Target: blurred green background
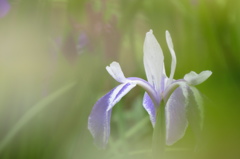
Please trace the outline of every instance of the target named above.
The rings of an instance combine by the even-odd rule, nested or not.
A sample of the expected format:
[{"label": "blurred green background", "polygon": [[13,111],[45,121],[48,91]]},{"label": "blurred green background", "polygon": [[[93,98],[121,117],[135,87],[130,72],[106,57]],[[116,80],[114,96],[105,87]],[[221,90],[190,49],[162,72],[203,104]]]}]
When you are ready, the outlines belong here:
[{"label": "blurred green background", "polygon": [[171,58],[165,39],[165,30],[169,30],[172,37],[177,58],[177,64],[175,79],[180,79],[187,73],[191,71],[200,72],[204,70],[210,70],[214,73],[207,81],[196,87],[203,93],[205,113],[204,127],[200,142],[196,145],[196,140],[190,127],[182,139],[167,149],[166,158],[200,159],[204,158],[215,159],[223,158],[236,159],[240,158],[240,35],[240,1],[234,0],[172,0],[166,1],[150,0],[8,0],[11,7],[7,13],[0,18],[0,159],[90,159],[94,158],[107,159],[129,159],[136,158],[143,159],[151,157],[151,147],[152,127],[147,114],[142,107],[142,99],[144,91],[138,87],[134,89],[121,100],[113,110],[111,125],[111,137],[106,150],[99,150],[93,143],[92,137],[87,128],[87,119],[93,106],[98,99],[119,84],[106,72],[105,67],[113,61],[118,61],[127,77],[140,77],[146,79],[143,64],[143,43],[146,32],[152,29],[162,48],[165,56],[165,64],[168,75],[170,70]]}]

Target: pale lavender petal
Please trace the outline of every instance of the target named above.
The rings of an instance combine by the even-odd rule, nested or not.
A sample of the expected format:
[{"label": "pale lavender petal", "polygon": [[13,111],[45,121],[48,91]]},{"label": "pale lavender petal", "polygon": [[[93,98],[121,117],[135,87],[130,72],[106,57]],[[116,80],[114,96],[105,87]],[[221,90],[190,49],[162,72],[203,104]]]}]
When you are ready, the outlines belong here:
[{"label": "pale lavender petal", "polygon": [[189,87],[188,90],[189,97],[189,101],[187,107],[187,116],[189,123],[190,126],[196,136],[199,137],[203,126],[203,117],[204,119],[203,113],[203,109],[202,98],[198,90],[194,87]]},{"label": "pale lavender petal", "polygon": [[106,146],[110,133],[110,122],[112,107],[126,94],[134,87],[137,85],[133,83],[126,83],[118,86],[113,89],[108,93],[97,101],[97,102],[94,106],[90,115],[88,119],[88,128],[90,131],[93,137],[94,137],[95,143],[98,147],[103,148]]},{"label": "pale lavender petal", "polygon": [[186,97],[187,97],[187,90],[186,89],[187,87],[188,86],[186,82],[187,81],[181,80],[183,79],[172,81],[174,82],[169,83],[169,85],[166,84],[167,82],[168,84],[168,79],[170,78],[165,78],[166,83],[165,83],[165,89],[162,95],[164,98],[165,103],[167,100],[168,102],[169,97],[171,96],[172,92],[174,92],[176,88],[181,87],[186,88],[184,89],[185,91],[184,92]]},{"label": "pale lavender petal", "polygon": [[0,18],[5,16],[9,11],[10,9],[10,5],[8,1],[6,0],[0,0]]},{"label": "pale lavender petal", "polygon": [[173,92],[168,100],[165,108],[166,120],[166,143],[167,145],[171,145],[173,144],[184,136],[186,128],[187,128],[188,124],[187,118],[186,115],[187,98],[186,95],[186,89],[187,88],[179,86],[181,87],[176,88],[174,92]]},{"label": "pale lavender petal", "polygon": [[152,100],[148,94],[148,93],[145,92],[143,99],[143,106],[148,113],[150,117],[151,122],[154,128],[156,121],[156,109],[153,102],[152,101]]}]

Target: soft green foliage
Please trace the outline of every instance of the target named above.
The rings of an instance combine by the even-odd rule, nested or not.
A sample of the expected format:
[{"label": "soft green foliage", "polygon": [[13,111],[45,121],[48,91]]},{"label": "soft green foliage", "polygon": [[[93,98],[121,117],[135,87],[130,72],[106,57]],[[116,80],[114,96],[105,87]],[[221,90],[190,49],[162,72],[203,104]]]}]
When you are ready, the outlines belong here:
[{"label": "soft green foliage", "polygon": [[[9,0],[12,6],[8,15],[0,19],[0,139],[0,159],[89,159],[93,158],[126,159],[137,158],[142,159],[149,158],[151,154],[152,127],[147,114],[142,107],[142,100],[143,90],[139,88],[133,90],[117,104],[112,115],[111,140],[106,150],[99,150],[94,146],[92,137],[87,129],[87,120],[94,103],[103,95],[117,84],[108,74],[104,68],[113,61],[117,61],[121,64],[126,77],[134,76],[146,78],[142,64],[143,42],[146,32],[152,29],[164,52],[168,51],[164,36],[165,30],[169,30],[173,39],[177,60],[176,79],[183,78],[185,73],[194,70],[198,73],[202,70],[211,70],[213,73],[210,79],[197,87],[203,93],[204,103],[204,119],[203,131],[196,139],[189,127],[184,138],[171,147],[167,147],[165,155],[166,159],[181,158],[186,159],[218,158],[229,159],[239,158],[240,136],[239,99],[240,85],[240,1],[234,0],[171,0],[167,1],[149,0],[20,0]],[[83,32],[89,40],[83,48],[76,49],[77,39]],[[171,55],[166,53],[165,59],[166,63],[170,63]],[[170,65],[166,65],[167,75],[170,71]],[[61,36],[63,45],[56,42]]]}]

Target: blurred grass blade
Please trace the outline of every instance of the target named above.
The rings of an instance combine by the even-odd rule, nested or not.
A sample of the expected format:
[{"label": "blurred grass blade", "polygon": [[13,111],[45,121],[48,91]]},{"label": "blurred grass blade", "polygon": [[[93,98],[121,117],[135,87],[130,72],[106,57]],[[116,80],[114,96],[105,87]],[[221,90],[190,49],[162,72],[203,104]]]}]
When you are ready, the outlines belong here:
[{"label": "blurred grass blade", "polygon": [[149,117],[148,116],[146,117],[140,121],[133,127],[129,130],[127,131],[124,138],[127,139],[128,139],[137,134],[138,134],[138,132],[148,124],[150,123]]},{"label": "blurred grass blade", "polygon": [[63,95],[65,93],[73,87],[76,83],[72,83],[68,84],[54,92],[41,100],[29,109],[18,121],[7,134],[0,143],[0,153],[11,140],[22,127],[36,115],[40,112],[47,106],[52,102]]},{"label": "blurred grass blade", "polygon": [[113,153],[117,153],[117,151],[118,147],[122,146],[127,139],[129,139],[135,135],[140,133],[137,133],[142,129],[148,124],[149,124],[150,120],[149,122],[149,117],[145,117],[145,118],[138,122],[138,123],[125,133],[124,137],[115,142],[111,147],[109,152],[108,152],[107,156],[111,155]]}]

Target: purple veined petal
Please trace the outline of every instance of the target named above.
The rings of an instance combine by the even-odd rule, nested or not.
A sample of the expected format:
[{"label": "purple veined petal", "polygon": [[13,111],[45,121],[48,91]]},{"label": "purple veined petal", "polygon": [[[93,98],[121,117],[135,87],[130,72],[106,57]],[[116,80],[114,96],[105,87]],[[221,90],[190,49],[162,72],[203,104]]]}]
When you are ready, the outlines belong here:
[{"label": "purple veined petal", "polygon": [[143,47],[144,53],[144,58],[143,56],[144,61],[144,65],[147,78],[149,82],[155,89],[158,93],[159,95],[161,91],[161,78],[163,70],[163,66],[164,58],[161,47],[153,34],[152,30],[150,30],[150,31],[146,33],[146,35],[144,43],[144,49]]},{"label": "purple veined petal", "polygon": [[105,148],[106,145],[108,141],[110,133],[110,121],[112,109],[113,106],[126,94],[134,87],[137,85],[133,83],[126,83],[118,86],[113,89],[108,93],[98,100],[94,106],[88,119],[88,128],[94,138],[95,142],[96,145],[101,148]]},{"label": "purple veined petal", "polygon": [[188,86],[189,101],[187,107],[187,116],[189,123],[190,126],[197,138],[198,136],[199,138],[203,125],[203,117],[204,119],[203,110],[204,112],[203,108],[202,97],[199,92],[195,87],[191,86],[189,88]]},{"label": "purple veined petal", "polygon": [[186,87],[179,86],[181,87],[176,88],[168,100],[165,107],[166,121],[166,144],[168,145],[172,145],[184,136],[186,129],[188,125],[188,122],[186,114],[186,108],[188,101],[187,102],[186,91]]},{"label": "purple veined petal", "polygon": [[150,117],[151,122],[154,128],[156,121],[156,107],[155,107],[153,102],[152,101],[152,100],[149,95],[145,92],[143,99],[143,106],[148,113]]},{"label": "purple veined petal", "polygon": [[117,87],[116,88],[112,94],[111,98],[108,100],[112,102],[111,103],[108,108],[107,111],[109,111],[116,103],[120,101],[122,97],[128,93],[132,88],[136,86],[136,83],[132,82],[127,82],[129,83],[122,84]]},{"label": "purple veined petal", "polygon": [[0,18],[4,17],[9,11],[10,9],[11,8],[9,3],[8,0],[0,0]]},{"label": "purple veined petal", "polygon": [[185,80],[191,85],[196,85],[200,84],[206,80],[211,76],[212,72],[207,70],[208,71],[203,71],[199,74],[195,73],[197,72],[192,71],[184,76],[184,80]]}]

